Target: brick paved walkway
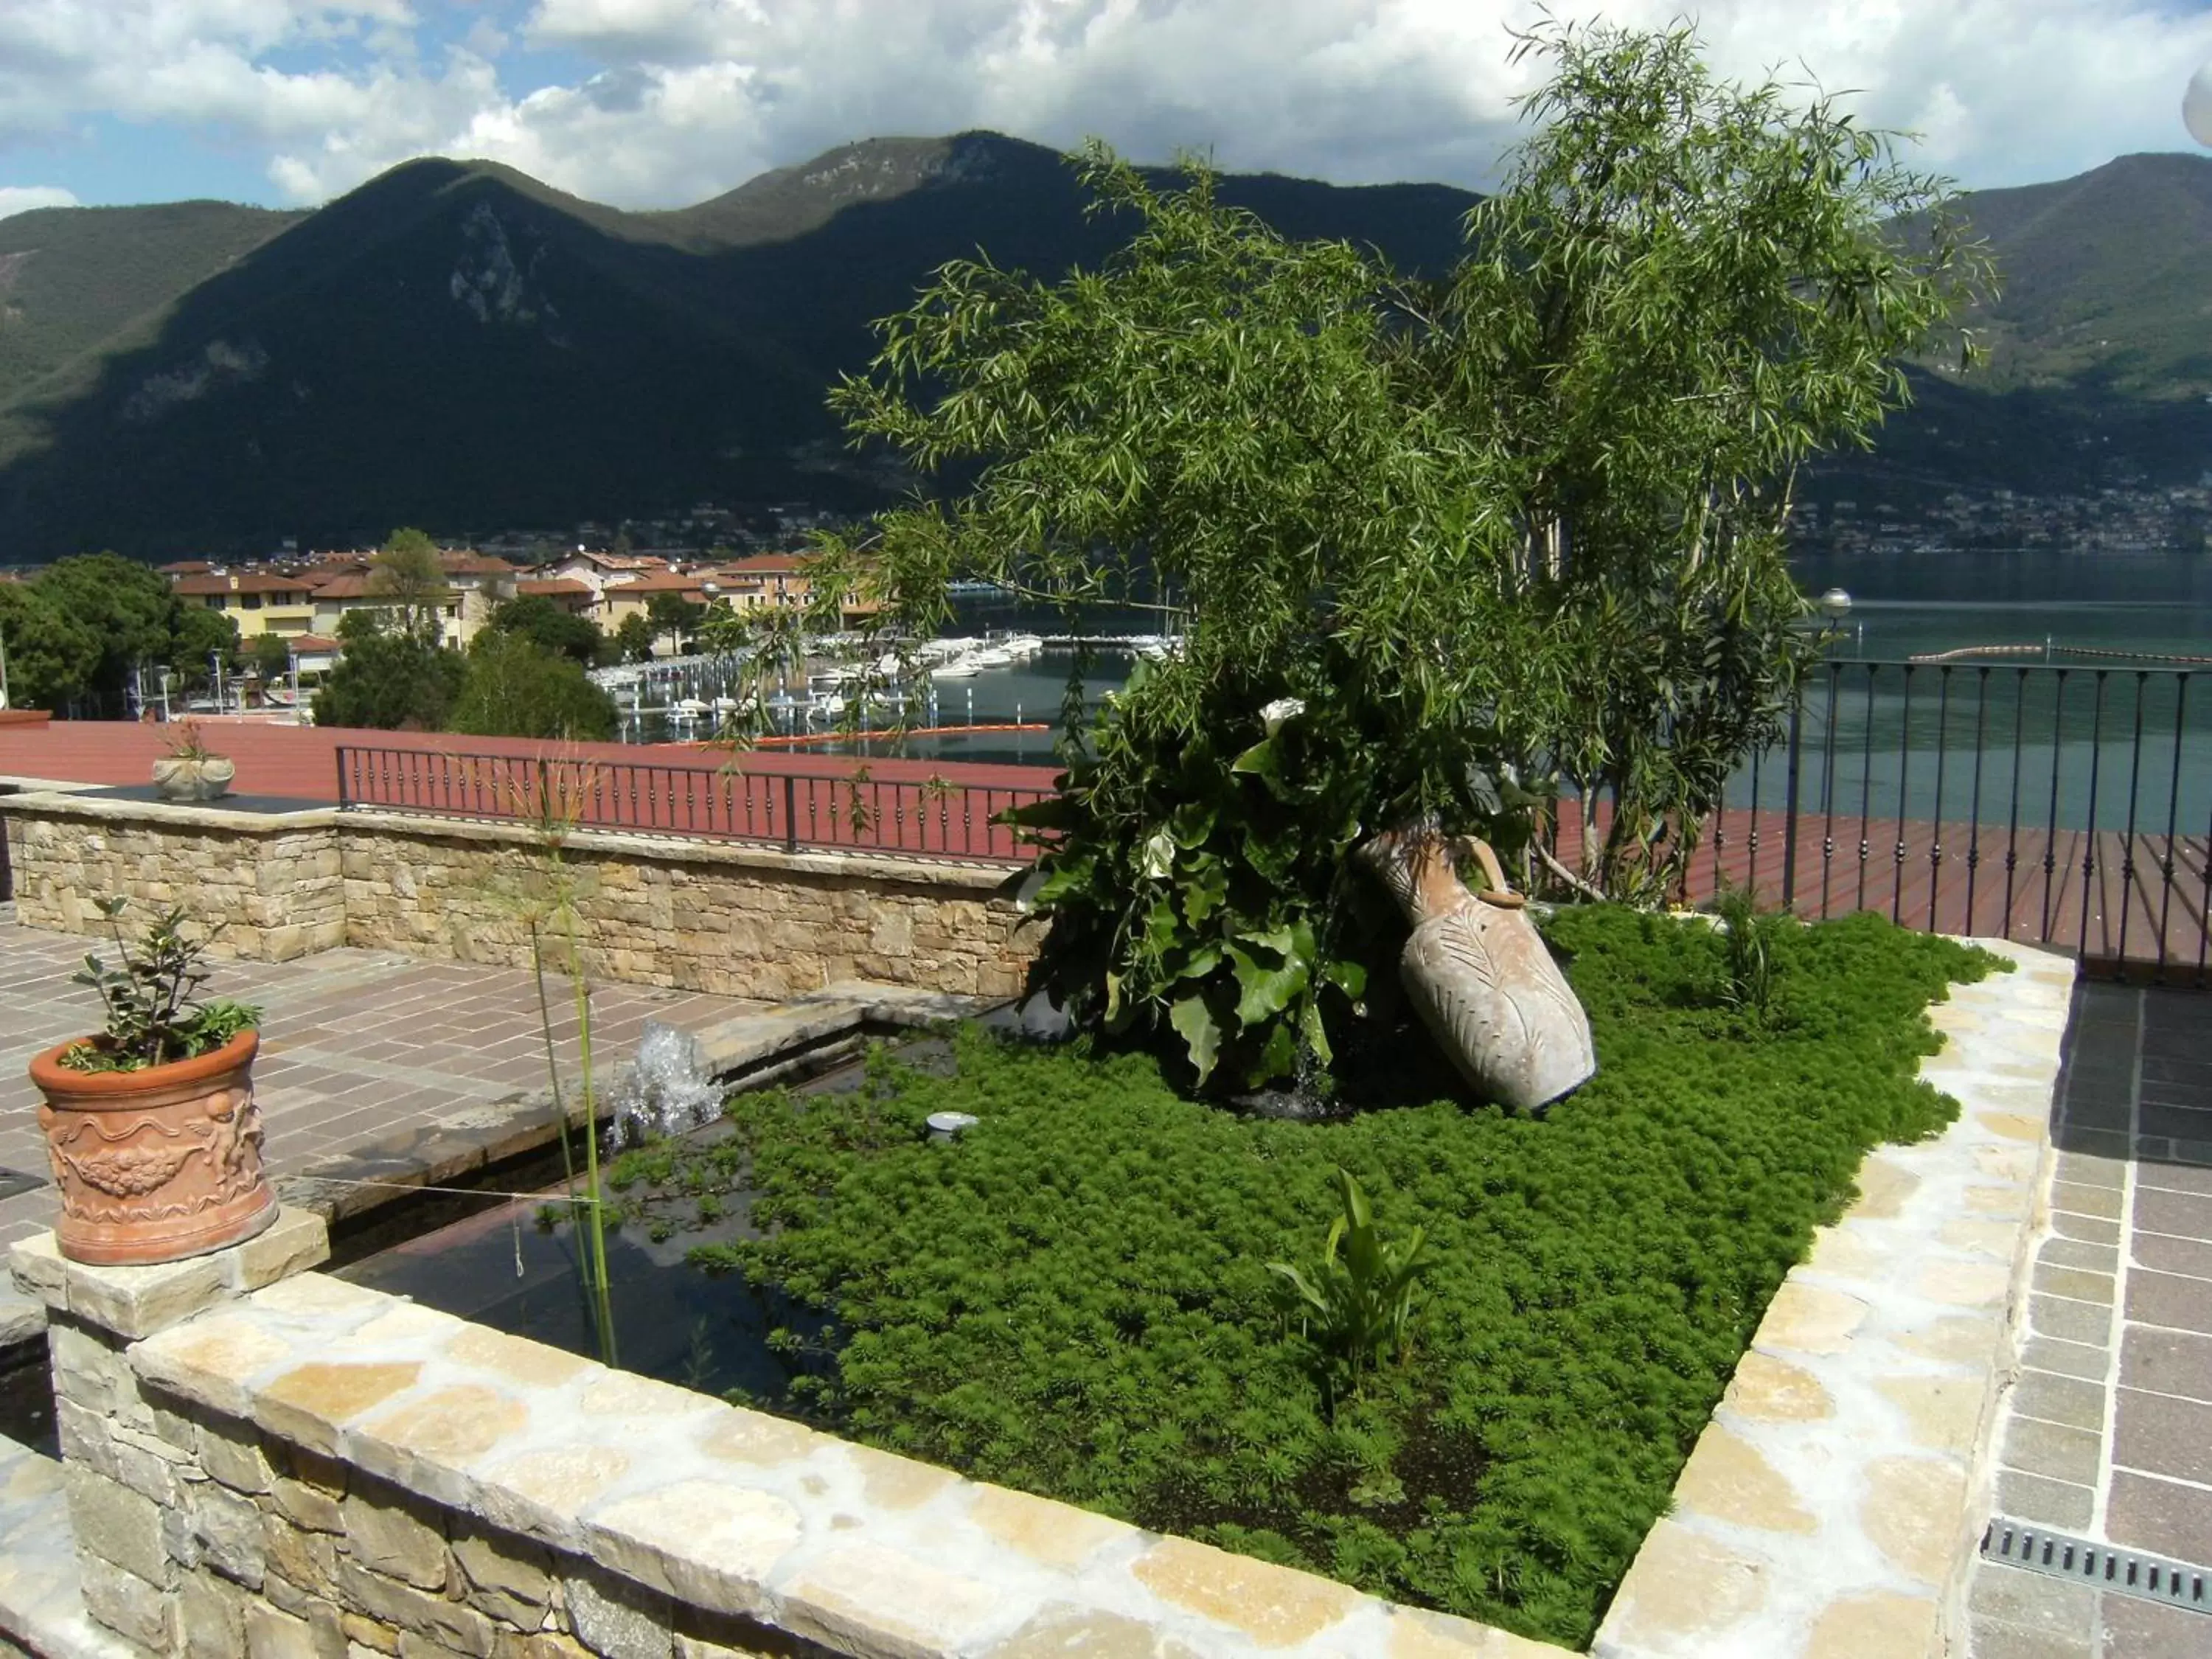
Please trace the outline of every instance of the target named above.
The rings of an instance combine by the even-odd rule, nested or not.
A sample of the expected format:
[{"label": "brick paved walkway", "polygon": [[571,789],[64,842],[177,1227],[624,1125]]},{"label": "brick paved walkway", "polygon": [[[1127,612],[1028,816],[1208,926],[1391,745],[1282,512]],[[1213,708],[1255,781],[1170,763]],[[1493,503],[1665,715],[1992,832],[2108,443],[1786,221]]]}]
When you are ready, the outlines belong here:
[{"label": "brick paved walkway", "polygon": [[[371,1175],[380,1160],[419,1173],[438,1139],[507,1122],[516,1103],[540,1095],[548,1083],[532,975],[346,948],[285,963],[218,962],[205,991],[261,1004],[266,1011],[264,1046],[255,1068],[256,1096],[264,1115],[270,1169],[277,1177],[327,1167],[343,1154],[349,1174]],[[27,1065],[32,1054],[96,1025],[96,1002],[88,990],[68,982],[93,939],[25,928],[0,922],[0,1194],[17,1187],[9,1173],[33,1176],[40,1184],[0,1198],[0,1255],[14,1240],[52,1225],[55,1205]],[[762,1012],[766,1004],[653,988],[601,983],[592,997],[595,1058],[604,1067],[634,1054],[647,1020],[658,1020],[695,1030]],[[549,981],[564,1078],[575,1071],[574,1024],[558,978]]]},{"label": "brick paved walkway", "polygon": [[[2002,1421],[1996,1509],[2002,1515],[2106,1542],[2212,1567],[2212,1000],[2201,994],[2086,983],[2080,987],[2052,1134],[2058,1150],[2049,1230],[2035,1260],[2023,1368]],[[1972,1659],[2201,1659],[2212,1653],[2212,1613],[2189,1612],[1983,1561],[1972,1585]]]}]

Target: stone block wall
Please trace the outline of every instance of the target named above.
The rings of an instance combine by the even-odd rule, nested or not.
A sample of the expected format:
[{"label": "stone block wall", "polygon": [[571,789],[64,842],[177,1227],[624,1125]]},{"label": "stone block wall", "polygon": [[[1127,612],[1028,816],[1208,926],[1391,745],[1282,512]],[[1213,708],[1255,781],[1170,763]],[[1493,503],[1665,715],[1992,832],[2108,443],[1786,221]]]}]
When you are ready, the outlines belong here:
[{"label": "stone block wall", "polygon": [[111,802],[80,802],[68,816],[37,813],[34,802],[70,800],[69,796],[12,796],[6,812],[19,917],[25,924],[78,933],[105,929],[93,902],[106,896],[125,893],[151,909],[184,903],[196,917],[222,919],[227,923],[213,952],[254,960],[284,961],[344,944],[347,926],[336,841],[329,828],[276,829],[241,814],[171,809],[173,818],[99,811]]},{"label": "stone block wall", "polygon": [[536,838],[520,826],[313,811],[274,816],[45,793],[10,797],[7,815],[20,919],[27,926],[83,933],[102,927],[93,901],[118,892],[152,907],[182,902],[197,919],[223,921],[216,954],[281,962],[343,944],[496,966],[529,965],[529,915],[543,908],[556,881],[573,893],[586,963],[595,975],[623,982],[776,1000],[857,978],[964,996],[1008,996],[1019,991],[1040,931],[998,892],[1006,868],[592,832],[569,836],[556,874]]},{"label": "stone block wall", "polygon": [[192,1659],[366,1659],[366,1654],[465,1659],[750,1659],[830,1654],[814,1644],[782,1640],[757,1621],[714,1614],[622,1578],[586,1559],[455,1513],[344,1463],[182,1402],[151,1407],[174,1462],[174,1496],[163,1504],[87,1469],[69,1469],[72,1509],[85,1542],[80,1559],[86,1609],[93,1619],[155,1654]]},{"label": "stone block wall", "polygon": [[970,995],[1010,995],[1018,991],[1031,947],[1014,906],[994,897],[1006,870],[839,854],[787,854],[770,849],[598,834],[571,838],[557,876],[529,839],[492,825],[448,826],[442,834],[352,818],[341,823],[348,943],[453,959],[520,967],[529,963],[527,915],[561,881],[573,892],[583,941],[595,971],[617,981],[775,1000],[858,978]]}]

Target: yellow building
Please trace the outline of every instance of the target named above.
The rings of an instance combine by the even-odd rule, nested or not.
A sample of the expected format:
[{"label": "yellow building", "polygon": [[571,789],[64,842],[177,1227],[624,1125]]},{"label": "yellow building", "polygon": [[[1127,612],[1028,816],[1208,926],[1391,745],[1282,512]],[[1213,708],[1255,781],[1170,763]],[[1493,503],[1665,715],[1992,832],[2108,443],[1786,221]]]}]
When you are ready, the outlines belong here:
[{"label": "yellow building", "polygon": [[[364,571],[351,571],[325,577],[313,592],[313,632],[324,636],[337,637],[346,614],[363,610],[381,614],[389,621],[394,619],[403,602],[375,588],[371,575]],[[464,594],[449,588],[435,601],[441,642],[455,648],[465,645],[476,629],[463,628]]]},{"label": "yellow building", "polygon": [[234,572],[211,568],[204,572],[180,574],[173,579],[173,590],[180,601],[220,611],[233,619],[242,641],[266,634],[287,637],[309,633],[315,614],[314,590],[309,577],[270,572]]},{"label": "yellow building", "polygon": [[[464,648],[481,632],[500,602],[514,596],[516,571],[506,562],[465,550],[441,550],[438,556],[447,586],[434,601],[443,644]],[[313,574],[313,625],[319,635],[336,635],[347,613],[364,610],[392,616],[403,603],[383,590],[374,570],[374,554],[325,561]]]}]

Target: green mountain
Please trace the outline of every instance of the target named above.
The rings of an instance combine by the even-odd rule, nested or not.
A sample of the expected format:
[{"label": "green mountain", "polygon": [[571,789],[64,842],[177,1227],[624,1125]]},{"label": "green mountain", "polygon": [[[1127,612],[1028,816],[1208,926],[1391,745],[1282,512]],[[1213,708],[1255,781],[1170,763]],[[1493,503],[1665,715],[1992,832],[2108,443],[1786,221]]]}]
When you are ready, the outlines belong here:
[{"label": "green mountain", "polygon": [[218,273],[307,216],[210,201],[192,201],[142,207],[33,210],[0,220],[0,402],[11,401],[90,352],[121,349],[129,327],[157,314],[183,292]]},{"label": "green mountain", "polygon": [[1986,364],[1963,378],[1948,367],[1913,370],[1917,404],[1893,418],[1872,455],[1844,457],[1824,466],[1810,487],[1813,495],[1876,495],[1900,505],[1932,500],[1960,488],[2001,486],[2033,495],[2077,495],[2115,486],[2192,483],[2212,468],[2212,158],[2176,153],[2128,155],[2067,181],[1971,193],[1963,203],[1970,222],[1996,255],[2002,291],[1966,319],[1990,352]]},{"label": "green mountain", "polygon": [[[435,160],[407,163],[313,213],[283,214],[208,203],[27,213],[0,222],[0,564],[106,545],[147,556],[259,550],[288,535],[317,544],[377,536],[400,521],[459,531],[798,495],[852,507],[881,500],[885,483],[846,459],[822,396],[835,374],[866,361],[870,319],[902,306],[937,264],[985,249],[999,263],[1048,274],[1103,258],[1128,228],[1086,216],[1072,173],[1053,151],[985,132],[941,139],[865,141],[682,210],[630,214],[565,195],[501,166]],[[2212,244],[2212,161],[2133,156],[2067,183],[1976,195],[1968,205],[2007,271],[2007,292],[1979,322],[1996,348],[1992,371],[1963,385],[1926,373],[1922,407],[1893,422],[1876,458],[1830,470],[1840,480],[1872,469],[1900,494],[1962,481],[2090,486],[2115,464],[2191,478],[2212,459],[2212,324],[2200,282]],[[1293,235],[1334,235],[1377,246],[1405,268],[1438,272],[1455,258],[1468,194],[1434,185],[1343,188],[1271,175],[1226,179],[1221,193]]]},{"label": "green mountain", "polygon": [[1972,224],[1999,252],[2004,291],[1986,318],[1990,360],[1984,378],[1996,390],[2072,387],[2094,388],[2156,401],[2212,395],[2212,159],[2177,153],[2130,155],[2064,182],[1975,193],[1967,203]]},{"label": "green mountain", "polygon": [[[884,487],[845,465],[823,393],[836,373],[866,361],[870,319],[905,305],[936,265],[986,247],[999,262],[1051,273],[1103,256],[1127,232],[1084,214],[1082,195],[1063,160],[1043,147],[978,134],[857,143],[682,211],[629,214],[568,197],[500,166],[434,160],[406,163],[229,258],[187,269],[133,321],[38,375],[0,372],[0,563],[101,545],[146,556],[264,548],[283,535],[320,544],[379,535],[399,521],[450,527],[548,524],[714,501],[805,495],[856,507],[883,499]],[[1466,194],[1427,185],[1352,189],[1261,176],[1226,180],[1223,192],[1297,234],[1335,234],[1375,244],[1409,267],[1441,269],[1455,251]],[[75,246],[84,210],[52,210],[17,237],[22,278],[48,264],[100,263]],[[21,325],[58,338],[58,294],[44,289]],[[172,210],[102,210],[121,222]]]}]

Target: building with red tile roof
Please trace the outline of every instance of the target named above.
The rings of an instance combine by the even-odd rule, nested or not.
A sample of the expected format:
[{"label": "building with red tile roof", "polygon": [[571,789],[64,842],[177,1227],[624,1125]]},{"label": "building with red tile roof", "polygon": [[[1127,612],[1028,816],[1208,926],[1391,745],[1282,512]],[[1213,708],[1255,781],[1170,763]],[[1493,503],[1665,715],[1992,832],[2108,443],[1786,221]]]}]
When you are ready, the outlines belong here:
[{"label": "building with red tile roof", "polygon": [[571,614],[595,617],[599,595],[588,583],[572,578],[520,578],[514,583],[515,597],[538,597],[547,599]]},{"label": "building with red tile roof", "polygon": [[313,623],[315,587],[307,578],[270,571],[218,569],[209,566],[198,571],[180,573],[171,578],[171,590],[181,602],[222,612],[234,621],[243,641],[267,634],[288,636],[306,632]]}]

